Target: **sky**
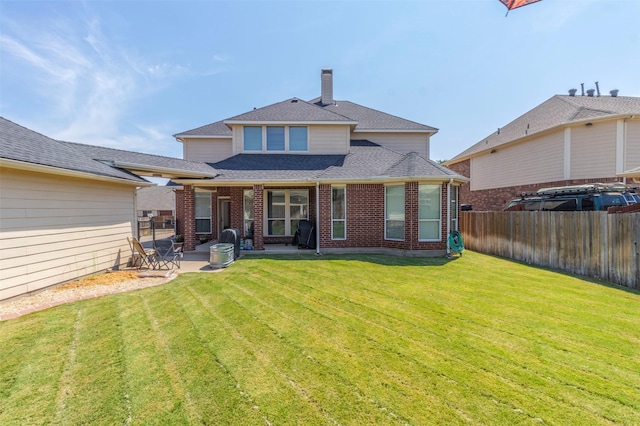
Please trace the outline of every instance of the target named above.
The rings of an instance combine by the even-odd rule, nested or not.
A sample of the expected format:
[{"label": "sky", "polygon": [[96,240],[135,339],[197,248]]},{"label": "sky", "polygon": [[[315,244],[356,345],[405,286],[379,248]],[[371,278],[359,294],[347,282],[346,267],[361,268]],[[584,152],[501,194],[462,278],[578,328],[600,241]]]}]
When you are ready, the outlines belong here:
[{"label": "sky", "polygon": [[172,135],[294,97],[310,100],[320,95],[320,69],[333,68],[335,100],[346,100],[440,129],[431,139],[431,160],[447,160],[556,94],[565,94],[572,88],[595,89],[596,80],[603,95],[616,88],[621,96],[640,96],[640,0],[544,0],[508,12],[499,0],[343,1],[206,1],[58,1],[0,0],[0,116],[55,139],[182,158],[182,146]]}]

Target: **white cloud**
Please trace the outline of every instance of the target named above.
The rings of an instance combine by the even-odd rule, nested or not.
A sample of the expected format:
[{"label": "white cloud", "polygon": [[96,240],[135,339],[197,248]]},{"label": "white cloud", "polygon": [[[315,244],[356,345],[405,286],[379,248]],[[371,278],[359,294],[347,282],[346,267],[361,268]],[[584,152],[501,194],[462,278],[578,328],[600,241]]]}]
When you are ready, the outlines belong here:
[{"label": "white cloud", "polygon": [[[1,67],[14,66],[30,84],[31,94],[39,98],[39,106],[46,105],[46,111],[37,111],[38,128],[48,136],[63,140],[95,144],[123,149],[151,151],[153,147],[152,142],[172,140],[170,131],[162,134],[153,130],[153,126],[137,127],[127,122],[127,118],[136,107],[139,100],[164,88],[174,80],[188,74],[188,69],[182,65],[167,63],[156,63],[137,54],[129,48],[118,44],[105,35],[98,19],[87,19],[81,27],[63,18],[56,20],[52,18],[36,25],[26,22],[15,22],[0,35],[2,57],[11,60],[11,65],[6,64]],[[30,117],[24,121],[33,122],[36,118]]]}]

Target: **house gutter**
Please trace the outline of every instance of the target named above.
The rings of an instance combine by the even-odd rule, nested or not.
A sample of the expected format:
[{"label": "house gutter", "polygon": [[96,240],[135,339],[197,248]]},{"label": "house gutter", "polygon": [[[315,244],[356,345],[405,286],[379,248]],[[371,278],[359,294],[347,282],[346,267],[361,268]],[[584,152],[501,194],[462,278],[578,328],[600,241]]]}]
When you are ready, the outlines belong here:
[{"label": "house gutter", "polygon": [[[446,242],[446,248],[447,256],[450,256],[450,251],[449,236],[451,233],[451,213],[450,209],[452,204],[450,199],[451,195],[451,186],[453,182],[453,178],[450,178],[449,182],[447,186],[447,204],[448,202],[447,211],[447,224],[446,229],[447,227]],[[456,204],[456,208],[458,207]]]},{"label": "house gutter", "polygon": [[320,202],[319,192],[319,188],[320,182],[316,180],[316,228],[317,226],[316,235],[316,255],[320,255],[320,232],[319,228],[320,220],[320,207],[319,200]]}]

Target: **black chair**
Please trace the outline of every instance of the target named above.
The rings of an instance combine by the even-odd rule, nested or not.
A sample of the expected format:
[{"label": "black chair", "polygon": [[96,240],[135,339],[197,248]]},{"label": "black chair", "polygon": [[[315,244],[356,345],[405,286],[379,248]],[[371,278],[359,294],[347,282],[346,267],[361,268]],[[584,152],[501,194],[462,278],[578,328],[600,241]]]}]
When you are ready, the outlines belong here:
[{"label": "black chair", "polygon": [[173,269],[173,266],[180,268],[180,258],[182,253],[180,248],[175,248],[172,240],[158,240],[153,243],[156,251],[154,269],[162,269],[164,266],[168,269]]},{"label": "black chair", "polygon": [[312,249],[316,247],[315,227],[314,227],[313,223],[307,220],[299,220],[298,228],[294,236],[293,243],[298,245],[298,248],[303,248]]}]

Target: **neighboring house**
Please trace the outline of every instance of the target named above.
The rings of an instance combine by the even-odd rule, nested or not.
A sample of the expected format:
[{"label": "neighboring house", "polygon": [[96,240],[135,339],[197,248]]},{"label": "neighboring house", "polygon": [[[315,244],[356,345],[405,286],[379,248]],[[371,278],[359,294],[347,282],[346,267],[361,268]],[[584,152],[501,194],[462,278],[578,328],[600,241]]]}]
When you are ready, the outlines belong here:
[{"label": "neighboring house", "polygon": [[170,158],[58,141],[47,137],[0,117],[0,300],[35,291],[89,274],[126,264],[132,254],[125,237],[135,235],[136,217],[136,188],[153,185],[139,175],[155,175],[170,178],[212,176],[210,166]]},{"label": "neighboring house", "polygon": [[591,90],[587,96],[576,96],[573,90],[571,95],[556,95],[541,104],[480,141],[444,164],[451,169],[470,178],[470,184],[461,186],[460,195],[461,204],[472,204],[473,210],[501,210],[507,202],[523,192],[534,192],[540,188],[599,182],[623,181],[626,172],[640,166],[640,98],[617,96],[617,91],[612,91],[612,96],[594,96]]},{"label": "neighboring house", "polygon": [[346,101],[336,101],[333,97],[333,71],[325,68],[321,73],[321,97],[309,101],[293,98],[220,121],[174,135],[182,143],[185,160],[207,161],[217,171],[217,177],[209,179],[172,179],[181,187],[176,194],[178,232],[185,235],[185,250],[194,249],[196,238],[203,234],[217,239],[225,228],[238,228],[243,238],[252,237],[255,249],[260,250],[268,243],[291,243],[300,219],[314,222],[317,252],[358,251],[380,252],[393,251],[416,255],[446,253],[449,231],[457,229],[457,188],[466,178],[428,159],[430,138],[437,129]]},{"label": "neighboring house", "polygon": [[147,217],[149,213],[155,216],[175,216],[175,189],[168,186],[155,186],[151,187],[143,187],[138,189],[137,194],[137,217]]}]

